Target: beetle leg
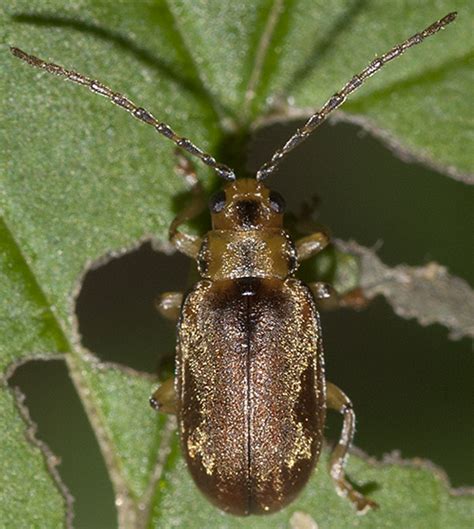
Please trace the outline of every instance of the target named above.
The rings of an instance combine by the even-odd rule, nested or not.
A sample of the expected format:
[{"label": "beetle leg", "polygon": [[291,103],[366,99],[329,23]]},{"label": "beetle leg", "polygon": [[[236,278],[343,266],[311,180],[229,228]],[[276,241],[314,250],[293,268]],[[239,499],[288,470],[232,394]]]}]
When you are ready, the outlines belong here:
[{"label": "beetle leg", "polygon": [[340,297],[337,292],[330,284],[323,282],[315,282],[307,284],[312,292],[316,302],[318,309],[323,310],[333,310],[339,308],[341,305],[340,301]]},{"label": "beetle leg", "polygon": [[318,309],[327,310],[334,310],[340,308],[349,308],[355,310],[361,310],[367,307],[370,301],[369,299],[365,297],[361,288],[357,288],[343,294],[339,294],[330,284],[322,282],[313,282],[308,284],[314,296]]},{"label": "beetle leg", "polygon": [[165,292],[160,295],[155,301],[155,305],[157,309],[163,317],[172,321],[177,322],[180,312],[183,298],[183,294],[179,292]]},{"label": "beetle leg", "polygon": [[370,303],[370,299],[366,297],[362,288],[358,287],[354,289],[341,296],[339,305],[346,308],[350,308],[354,310],[361,310],[367,307]]},{"label": "beetle leg", "polygon": [[177,414],[177,401],[174,383],[174,377],[170,377],[155,390],[149,400],[151,407],[157,411],[169,414]]},{"label": "beetle leg", "polygon": [[322,231],[317,231],[317,232],[299,239],[295,242],[298,259],[299,261],[307,259],[320,252],[329,244],[330,240],[328,234]]},{"label": "beetle leg", "polygon": [[375,502],[367,498],[353,488],[351,484],[346,479],[344,470],[349,450],[351,446],[355,428],[355,416],[351,400],[335,385],[329,382],[327,384],[327,407],[337,411],[343,415],[343,426],[340,439],[338,443],[335,447],[330,457],[329,466],[330,475],[334,480],[337,492],[341,497],[346,497],[353,503],[357,510],[358,514],[365,514],[369,509],[378,507]]},{"label": "beetle leg", "polygon": [[176,151],[177,160],[176,171],[185,178],[186,182],[190,185],[191,200],[172,222],[169,229],[169,240],[175,246],[177,250],[194,259],[197,257],[202,242],[200,237],[192,235],[186,234],[178,230],[179,226],[197,216],[205,209],[206,205],[205,195],[200,182],[197,177],[195,168],[193,163],[178,151]]},{"label": "beetle leg", "polygon": [[328,299],[332,297],[337,297],[338,295],[335,289],[330,284],[323,282],[313,282],[308,284],[308,285],[312,292],[316,300],[324,300]]}]

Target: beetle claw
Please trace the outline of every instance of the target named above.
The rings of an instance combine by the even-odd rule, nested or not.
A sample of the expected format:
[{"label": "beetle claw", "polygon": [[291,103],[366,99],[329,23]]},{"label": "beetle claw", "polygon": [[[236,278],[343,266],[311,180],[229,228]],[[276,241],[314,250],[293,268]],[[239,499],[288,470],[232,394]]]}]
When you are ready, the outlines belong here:
[{"label": "beetle claw", "polygon": [[156,411],[159,411],[161,407],[161,405],[158,401],[154,396],[151,396],[149,399],[150,406]]}]

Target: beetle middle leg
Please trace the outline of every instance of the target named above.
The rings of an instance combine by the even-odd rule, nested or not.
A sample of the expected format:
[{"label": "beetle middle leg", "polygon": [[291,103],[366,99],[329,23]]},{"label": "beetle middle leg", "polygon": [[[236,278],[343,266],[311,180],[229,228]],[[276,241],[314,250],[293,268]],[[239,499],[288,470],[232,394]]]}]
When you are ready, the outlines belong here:
[{"label": "beetle middle leg", "polygon": [[358,514],[363,514],[371,508],[376,508],[378,505],[354,489],[351,484],[347,481],[344,468],[347,460],[348,452],[351,446],[355,429],[355,416],[351,400],[335,385],[329,382],[327,384],[327,408],[340,412],[343,416],[343,426],[340,438],[338,443],[333,450],[329,462],[329,468],[330,474],[335,483],[336,489],[339,495],[343,497],[347,497],[356,507]]},{"label": "beetle middle leg", "polygon": [[[157,411],[170,414],[176,414],[177,410],[177,401],[174,383],[174,377],[171,377],[165,381],[154,391],[149,400],[151,407]],[[174,322],[178,320],[181,308],[183,298],[183,294],[179,292],[164,292],[156,301],[156,307],[162,316]]]},{"label": "beetle middle leg", "polygon": [[370,301],[364,294],[363,290],[359,287],[352,290],[341,295],[329,283],[321,282],[313,282],[308,284],[309,287],[315,299],[318,308],[324,310],[332,310],[340,308],[349,308],[355,310],[361,310],[367,307]]},{"label": "beetle middle leg", "polygon": [[308,284],[309,287],[315,299],[318,309],[327,310],[333,310],[339,308],[341,305],[341,300],[339,295],[335,289],[329,283],[321,282],[313,282]]},{"label": "beetle middle leg", "polygon": [[183,299],[183,294],[180,292],[165,292],[158,297],[155,302],[156,308],[163,317],[174,322],[177,322],[179,317],[181,306]]},{"label": "beetle middle leg", "polygon": [[174,377],[171,377],[163,382],[153,393],[149,400],[151,407],[157,411],[169,414],[177,414],[177,399],[174,384]]},{"label": "beetle middle leg", "polygon": [[[171,377],[165,381],[154,391],[149,400],[151,407],[157,411],[170,414],[176,414],[177,410],[177,400],[174,385],[174,377]],[[183,294],[179,292],[164,292],[156,301],[156,307],[162,316],[172,321],[176,322],[179,317],[182,302],[183,298]]]},{"label": "beetle middle leg", "polygon": [[206,206],[206,200],[203,188],[197,177],[195,168],[193,163],[178,151],[176,151],[177,162],[176,171],[185,178],[186,182],[190,185],[191,200],[182,211],[179,212],[172,222],[169,229],[169,240],[175,246],[177,250],[194,259],[197,257],[201,244],[201,238],[197,236],[189,235],[178,230],[178,227],[184,223],[194,218],[202,212]]}]

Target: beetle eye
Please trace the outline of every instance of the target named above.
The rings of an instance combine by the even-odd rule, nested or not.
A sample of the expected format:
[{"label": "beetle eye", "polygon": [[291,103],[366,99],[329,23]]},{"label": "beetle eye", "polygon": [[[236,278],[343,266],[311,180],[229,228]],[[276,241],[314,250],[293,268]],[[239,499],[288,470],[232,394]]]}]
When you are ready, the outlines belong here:
[{"label": "beetle eye", "polygon": [[224,208],[226,204],[226,196],[224,191],[220,190],[211,197],[209,203],[209,207],[212,213],[217,213],[221,212]]},{"label": "beetle eye", "polygon": [[271,209],[277,213],[283,213],[285,208],[285,203],[284,199],[281,195],[281,194],[275,191],[271,191],[269,195],[269,200]]}]

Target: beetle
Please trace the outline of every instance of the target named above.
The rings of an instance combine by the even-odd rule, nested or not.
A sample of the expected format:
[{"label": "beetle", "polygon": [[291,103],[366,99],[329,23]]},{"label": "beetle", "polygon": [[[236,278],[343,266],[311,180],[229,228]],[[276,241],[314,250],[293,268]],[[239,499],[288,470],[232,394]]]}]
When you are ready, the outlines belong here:
[{"label": "beetle", "polygon": [[186,234],[178,228],[200,211],[201,190],[193,164],[180,155],[177,168],[193,185],[195,200],[175,218],[169,229],[169,238],[177,250],[196,260],[201,280],[186,294],[165,292],[159,304],[160,313],[177,322],[176,378],[164,382],[149,399],[154,409],[177,414],[182,449],[190,472],[200,490],[220,509],[236,515],[263,514],[277,511],[292,501],[307,482],[321,453],[326,410],[331,408],[344,416],[341,437],[330,457],[329,469],[338,494],[348,498],[360,514],[378,505],[355,490],[346,478],[344,468],[354,434],[355,416],[351,401],[339,388],[325,379],[321,328],[316,301],[331,296],[331,287],[319,282],[306,284],[295,277],[299,263],[323,250],[329,242],[329,236],[321,230],[293,242],[283,225],[285,205],[283,197],[266,186],[264,180],[275,171],[282,159],[304,140],[366,80],[390,61],[452,22],[457,15],[453,12],[376,58],[312,115],[258,171],[255,178],[236,178],[234,171],[177,134],[167,125],[158,121],[151,113],[99,82],[52,63],[48,63],[17,48],[11,48],[12,53],[25,62],[84,86],[126,110],[216,171],[225,184],[209,201],[212,229],[202,237]]}]

